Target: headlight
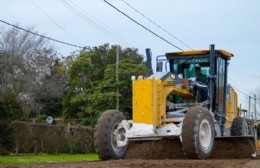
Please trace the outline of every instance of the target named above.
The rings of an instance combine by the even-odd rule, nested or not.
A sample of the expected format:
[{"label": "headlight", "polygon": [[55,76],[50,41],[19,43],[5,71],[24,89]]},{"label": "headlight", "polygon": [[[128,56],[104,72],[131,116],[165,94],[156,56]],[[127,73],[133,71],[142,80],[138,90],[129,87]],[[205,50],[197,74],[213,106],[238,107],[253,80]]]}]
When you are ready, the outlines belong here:
[{"label": "headlight", "polygon": [[178,74],[178,78],[182,79],[183,77],[183,75],[182,74]]},{"label": "headlight", "polygon": [[134,75],[132,76],[131,77],[132,82],[133,81],[136,80],[136,76]]},{"label": "headlight", "polygon": [[175,75],[173,73],[170,77],[173,79],[175,79]]}]

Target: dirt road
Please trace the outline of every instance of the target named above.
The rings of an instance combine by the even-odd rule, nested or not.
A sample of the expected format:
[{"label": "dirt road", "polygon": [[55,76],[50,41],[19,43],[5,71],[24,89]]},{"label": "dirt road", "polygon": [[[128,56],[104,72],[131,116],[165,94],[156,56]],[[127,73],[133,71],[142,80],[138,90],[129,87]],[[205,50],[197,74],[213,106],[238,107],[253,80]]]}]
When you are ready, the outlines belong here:
[{"label": "dirt road", "polygon": [[151,160],[131,159],[128,159],[124,160],[118,160],[102,161],[90,162],[68,163],[55,163],[35,165],[17,166],[7,166],[4,168],[21,168],[74,168],[126,168],[161,168],[166,167],[187,168],[234,168],[232,167],[239,168],[260,168],[260,160],[258,159],[252,159],[254,160],[247,159],[243,159],[221,160],[175,160],[171,159],[165,160]]}]

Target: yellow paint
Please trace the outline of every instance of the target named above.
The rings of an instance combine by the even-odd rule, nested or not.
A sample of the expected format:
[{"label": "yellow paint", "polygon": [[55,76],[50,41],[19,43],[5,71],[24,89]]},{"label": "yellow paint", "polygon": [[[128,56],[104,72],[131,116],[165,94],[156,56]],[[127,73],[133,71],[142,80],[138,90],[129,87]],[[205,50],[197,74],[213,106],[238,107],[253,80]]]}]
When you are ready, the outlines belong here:
[{"label": "yellow paint", "polygon": [[179,95],[186,98],[193,98],[193,94],[191,93],[180,84],[181,85],[170,85],[169,86],[168,81],[172,81],[172,78],[168,78],[163,81],[157,79],[151,78],[153,79],[142,79],[134,81],[132,85],[133,89],[133,122],[135,123],[139,123],[150,124],[154,126],[154,128],[157,126],[162,125],[164,120],[166,119],[166,100],[167,96],[171,93],[174,93],[175,95]]},{"label": "yellow paint", "polygon": [[[210,50],[188,50],[186,51],[168,52],[167,51],[166,56],[169,55],[187,56],[192,56],[209,54]],[[227,51],[223,50],[215,50],[220,53],[221,57],[222,57],[229,60],[234,56],[233,54]]]},{"label": "yellow paint", "polygon": [[133,86],[132,84],[133,90],[133,122],[136,123],[140,123],[156,125],[156,121],[157,115],[156,113],[157,109],[157,100],[156,102],[157,94],[157,83],[155,80],[151,79],[146,79],[142,80],[139,80],[133,81]]},{"label": "yellow paint", "polygon": [[[166,118],[166,99],[169,94],[179,95],[184,98],[193,99],[193,94],[189,90],[182,86],[182,84],[169,85],[169,81],[174,81],[169,77],[162,81],[154,78],[150,79],[140,79],[133,82],[133,122],[138,123],[151,124],[155,127],[161,125]],[[230,86],[230,93],[227,99],[226,104],[226,119],[225,128],[231,127],[233,119],[239,116],[239,112],[237,98],[237,94],[234,89]]]},{"label": "yellow paint", "polygon": [[239,116],[239,112],[237,98],[237,94],[233,88],[231,86],[230,88],[230,92],[229,90],[230,94],[228,98],[227,96],[226,105],[226,119],[225,128],[227,128],[231,127],[232,122],[235,117]]},{"label": "yellow paint", "polygon": [[163,87],[165,92],[164,94],[166,97],[165,98],[167,97],[169,93],[171,93],[175,95],[179,95],[185,98],[191,98],[195,97],[193,95],[193,93],[189,92],[189,90],[184,88],[182,85],[183,84],[175,85],[169,85],[168,82],[170,81],[174,81],[169,77],[167,78],[163,81]]},{"label": "yellow paint", "polygon": [[257,140],[256,146],[257,150],[260,150],[260,140]]}]

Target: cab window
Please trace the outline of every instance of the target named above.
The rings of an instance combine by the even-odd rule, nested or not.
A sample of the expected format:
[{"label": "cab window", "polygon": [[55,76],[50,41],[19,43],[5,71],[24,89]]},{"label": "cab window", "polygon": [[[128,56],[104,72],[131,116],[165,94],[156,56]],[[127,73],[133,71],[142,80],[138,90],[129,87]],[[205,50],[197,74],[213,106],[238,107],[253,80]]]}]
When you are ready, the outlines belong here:
[{"label": "cab window", "polygon": [[209,74],[210,68],[209,59],[207,58],[201,58],[191,57],[189,58],[182,58],[171,60],[170,62],[172,66],[171,68],[171,72],[177,75],[178,74],[182,74],[184,78],[188,79],[189,78],[195,77],[195,67],[201,67],[201,73],[208,76]]}]

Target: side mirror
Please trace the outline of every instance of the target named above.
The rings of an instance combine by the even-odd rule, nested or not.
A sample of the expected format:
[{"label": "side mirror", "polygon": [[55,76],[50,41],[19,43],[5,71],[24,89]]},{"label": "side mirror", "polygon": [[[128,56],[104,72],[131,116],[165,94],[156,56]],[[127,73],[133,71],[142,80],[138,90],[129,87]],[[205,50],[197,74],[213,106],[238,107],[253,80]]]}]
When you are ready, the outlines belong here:
[{"label": "side mirror", "polygon": [[156,68],[156,72],[162,72],[163,68],[163,62],[157,62]]}]

